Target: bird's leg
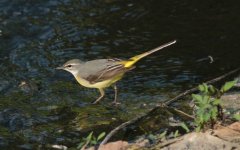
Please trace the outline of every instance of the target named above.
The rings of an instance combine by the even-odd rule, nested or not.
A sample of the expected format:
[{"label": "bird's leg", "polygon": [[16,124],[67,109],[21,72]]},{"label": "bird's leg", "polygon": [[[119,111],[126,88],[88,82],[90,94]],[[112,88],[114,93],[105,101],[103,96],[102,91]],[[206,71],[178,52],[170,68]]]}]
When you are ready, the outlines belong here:
[{"label": "bird's leg", "polygon": [[118,85],[114,84],[114,88],[115,94],[113,104],[118,105],[116,104],[121,104],[117,102],[117,98],[118,94],[117,86]]},{"label": "bird's leg", "polygon": [[101,95],[100,96],[100,97],[95,100],[92,104],[96,104],[97,103],[103,98],[105,94],[104,89],[99,89]]}]

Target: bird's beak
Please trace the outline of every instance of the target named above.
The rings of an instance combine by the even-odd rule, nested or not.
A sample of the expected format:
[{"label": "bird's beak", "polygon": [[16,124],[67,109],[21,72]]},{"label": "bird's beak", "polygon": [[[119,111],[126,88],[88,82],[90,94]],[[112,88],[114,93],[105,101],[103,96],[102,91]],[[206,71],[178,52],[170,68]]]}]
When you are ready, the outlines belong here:
[{"label": "bird's beak", "polygon": [[54,69],[64,69],[64,67],[62,66],[58,67]]}]

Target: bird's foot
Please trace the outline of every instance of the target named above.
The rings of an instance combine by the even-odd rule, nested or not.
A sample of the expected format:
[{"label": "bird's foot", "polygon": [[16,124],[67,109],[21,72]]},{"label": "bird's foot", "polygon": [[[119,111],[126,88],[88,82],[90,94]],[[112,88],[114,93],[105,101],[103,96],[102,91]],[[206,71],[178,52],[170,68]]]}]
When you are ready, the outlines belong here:
[{"label": "bird's foot", "polygon": [[112,105],[117,106],[121,104],[122,103],[114,101],[113,100]]},{"label": "bird's foot", "polygon": [[94,101],[92,101],[91,104],[96,104],[100,101],[96,100]]}]

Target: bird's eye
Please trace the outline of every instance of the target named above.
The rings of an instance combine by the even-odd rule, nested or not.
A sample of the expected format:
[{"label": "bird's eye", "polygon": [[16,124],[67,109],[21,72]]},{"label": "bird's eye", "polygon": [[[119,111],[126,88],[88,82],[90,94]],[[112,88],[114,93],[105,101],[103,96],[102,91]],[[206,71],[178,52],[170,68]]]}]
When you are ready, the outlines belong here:
[{"label": "bird's eye", "polygon": [[72,67],[72,65],[68,65],[65,67],[70,68]]}]

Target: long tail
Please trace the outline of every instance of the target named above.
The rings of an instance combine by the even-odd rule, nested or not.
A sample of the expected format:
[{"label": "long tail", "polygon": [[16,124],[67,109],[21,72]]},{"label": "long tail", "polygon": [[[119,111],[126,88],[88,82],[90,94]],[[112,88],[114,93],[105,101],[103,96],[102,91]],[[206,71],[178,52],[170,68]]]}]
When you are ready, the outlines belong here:
[{"label": "long tail", "polygon": [[176,43],[176,40],[169,42],[158,47],[144,53],[139,55],[137,55],[133,57],[126,61],[123,61],[122,64],[124,64],[124,67],[128,68],[132,66],[141,59],[151,54],[164,48]]}]

